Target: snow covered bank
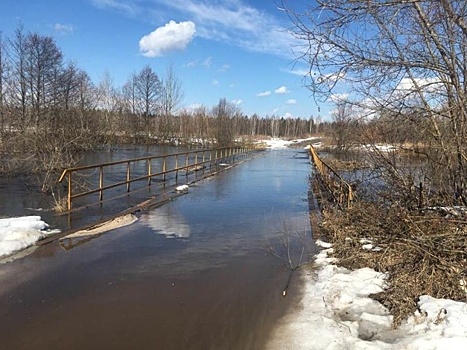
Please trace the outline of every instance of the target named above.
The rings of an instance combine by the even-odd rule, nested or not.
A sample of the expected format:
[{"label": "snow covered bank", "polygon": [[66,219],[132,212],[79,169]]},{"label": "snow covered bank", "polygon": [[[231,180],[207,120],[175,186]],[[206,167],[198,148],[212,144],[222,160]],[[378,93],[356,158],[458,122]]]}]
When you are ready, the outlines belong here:
[{"label": "snow covered bank", "polygon": [[391,329],[392,317],[382,305],[367,296],[385,289],[385,275],[368,268],[352,271],[332,264],[333,259],[327,257],[327,252],[333,249],[326,245],[327,249],[317,255],[314,269],[303,275],[305,282],[304,294],[298,312],[293,312],[282,319],[267,348],[272,349],[314,349],[414,349],[465,349],[467,342],[467,304],[450,300],[436,299],[429,296],[421,296],[418,305],[420,310],[397,330]]},{"label": "snow covered bank", "polygon": [[5,218],[0,220],[0,258],[14,253],[30,246],[40,239],[48,235],[60,232],[59,230],[50,230],[48,224],[41,220],[41,216],[23,216],[25,217]]},{"label": "snow covered bank", "polygon": [[299,143],[307,141],[311,141],[317,139],[314,137],[309,137],[311,138],[302,139],[288,140],[284,140],[277,138],[273,138],[266,140],[262,140],[261,142],[266,144],[267,148],[273,149],[277,149],[286,148],[295,143]]}]

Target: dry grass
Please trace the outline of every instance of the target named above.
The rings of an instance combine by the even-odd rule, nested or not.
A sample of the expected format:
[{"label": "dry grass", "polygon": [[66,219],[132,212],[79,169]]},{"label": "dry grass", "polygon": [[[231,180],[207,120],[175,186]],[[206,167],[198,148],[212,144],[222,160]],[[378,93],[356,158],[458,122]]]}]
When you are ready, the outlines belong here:
[{"label": "dry grass", "polygon": [[[425,294],[438,298],[448,298],[460,301],[466,301],[466,292],[462,285],[467,272],[467,220],[448,218],[435,213],[412,213],[399,207],[386,207],[373,203],[356,203],[353,207],[343,212],[328,208],[323,214],[322,230],[324,234],[335,247],[335,255],[339,260],[339,264],[350,269],[369,267],[388,274],[388,290],[373,296],[389,309],[394,316],[394,326],[398,325],[416,310],[418,297]],[[379,251],[364,250],[362,240],[370,240],[374,247],[383,248]]]},{"label": "dry grass", "polygon": [[68,206],[67,199],[68,198],[62,197],[59,195],[56,196],[54,192],[52,192],[52,194],[54,202],[53,206],[53,210],[59,213],[62,213],[68,210]]}]

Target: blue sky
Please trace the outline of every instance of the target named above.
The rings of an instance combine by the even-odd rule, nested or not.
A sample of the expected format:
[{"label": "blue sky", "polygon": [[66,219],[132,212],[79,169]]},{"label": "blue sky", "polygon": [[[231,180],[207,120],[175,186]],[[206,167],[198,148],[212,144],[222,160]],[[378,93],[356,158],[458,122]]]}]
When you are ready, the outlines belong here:
[{"label": "blue sky", "polygon": [[276,1],[256,0],[67,0],[2,0],[0,4],[0,29],[5,37],[13,37],[13,32],[21,22],[25,30],[54,37],[67,61],[74,61],[91,76],[97,84],[107,70],[117,87],[123,85],[130,75],[148,65],[163,79],[168,66],[172,65],[184,90],[184,107],[203,105],[209,108],[217,104],[221,97],[237,105],[247,115],[257,114],[261,116],[271,115],[307,118],[311,116],[327,119],[322,105],[320,114],[310,92],[303,85],[302,76],[308,67],[296,63],[292,52],[293,38],[285,31],[291,24],[284,12],[279,10]]}]

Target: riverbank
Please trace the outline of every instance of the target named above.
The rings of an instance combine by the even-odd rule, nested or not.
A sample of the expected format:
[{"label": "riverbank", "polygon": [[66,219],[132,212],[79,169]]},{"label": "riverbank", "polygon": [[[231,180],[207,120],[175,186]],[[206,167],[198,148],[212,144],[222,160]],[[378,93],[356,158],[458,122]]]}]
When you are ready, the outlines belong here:
[{"label": "riverbank", "polygon": [[392,328],[393,317],[385,307],[370,297],[371,294],[378,293],[389,287],[386,283],[386,275],[369,268],[363,268],[352,271],[336,265],[336,259],[332,257],[333,249],[328,243],[318,242],[324,249],[317,255],[313,266],[301,270],[300,278],[304,285],[303,298],[288,315],[281,319],[267,347],[271,350],[282,349],[294,350],[313,349],[421,349],[463,349],[467,341],[467,304],[446,299],[437,299],[426,295],[420,296],[418,304],[419,310],[406,320],[397,329]]},{"label": "riverbank", "polygon": [[[357,337],[364,308],[372,311],[372,317],[379,317],[386,328],[390,326],[389,316],[382,306],[367,298],[369,294],[380,291],[384,284],[384,277],[369,269],[363,269],[353,272],[333,265],[334,259],[328,257],[328,253],[332,251],[330,246],[321,242],[320,246],[329,247],[318,254],[313,265],[301,270],[300,279],[303,284],[303,297],[300,303],[291,313],[281,320],[273,337],[268,345],[268,349],[358,349],[367,342]],[[347,320],[343,319],[342,315],[346,315]]]},{"label": "riverbank", "polygon": [[466,293],[463,271],[465,260],[465,233],[459,211],[438,208],[416,213],[405,210],[401,207],[379,207],[365,203],[359,203],[344,211],[334,209],[326,202],[321,233],[333,244],[318,242],[323,248],[312,265],[302,269],[300,276],[303,287],[303,297],[279,323],[268,345],[268,349],[427,349],[463,349],[467,341],[467,305],[464,301]]}]

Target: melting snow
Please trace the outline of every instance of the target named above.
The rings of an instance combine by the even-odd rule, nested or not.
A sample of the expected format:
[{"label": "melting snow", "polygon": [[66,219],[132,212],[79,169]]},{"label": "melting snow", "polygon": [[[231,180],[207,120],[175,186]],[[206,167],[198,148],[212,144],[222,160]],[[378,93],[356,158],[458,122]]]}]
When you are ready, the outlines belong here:
[{"label": "melting snow", "polygon": [[175,188],[176,191],[179,192],[183,192],[188,191],[189,187],[188,185],[184,184],[185,185],[180,185]]},{"label": "melting snow", "polygon": [[0,258],[9,255],[33,245],[37,241],[45,236],[59,232],[59,230],[50,230],[48,224],[41,220],[41,216],[23,216],[25,217],[5,218],[0,220]]},{"label": "melting snow", "polygon": [[465,349],[467,342],[467,304],[446,299],[437,299],[430,296],[421,296],[418,305],[420,310],[411,317],[398,329],[392,329],[392,317],[382,305],[369,297],[370,294],[379,292],[386,288],[385,275],[368,268],[353,271],[331,264],[335,259],[327,257],[332,250],[329,244],[317,241],[325,249],[317,255],[315,263],[317,270],[307,274],[305,278],[305,288],[299,309],[283,318],[268,345],[268,349],[311,349],[315,350],[324,349],[405,349],[409,350],[424,349]]},{"label": "melting snow", "polygon": [[264,140],[260,141],[267,144],[267,148],[275,149],[286,148],[289,146],[294,143],[298,143],[306,141],[311,141],[317,139],[314,137],[309,137],[311,138],[302,139],[288,140],[284,140],[276,138],[273,138],[268,140]]}]

